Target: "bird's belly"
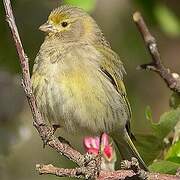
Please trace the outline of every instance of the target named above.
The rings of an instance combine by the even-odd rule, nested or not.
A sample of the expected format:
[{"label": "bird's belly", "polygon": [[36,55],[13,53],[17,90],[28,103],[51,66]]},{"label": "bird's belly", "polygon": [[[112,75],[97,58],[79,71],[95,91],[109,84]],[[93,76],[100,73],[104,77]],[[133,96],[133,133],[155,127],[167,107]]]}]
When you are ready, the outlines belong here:
[{"label": "bird's belly", "polygon": [[[89,76],[89,74],[83,73],[79,71],[70,73],[67,74],[58,79],[52,78],[48,79],[44,78],[41,79],[43,86],[36,91],[36,96],[38,104],[43,115],[51,124],[59,125],[69,132],[80,132],[85,131],[91,134],[95,134],[103,132],[109,132],[116,128],[121,129],[125,124],[126,118],[121,119],[123,108],[122,104],[119,100],[118,94],[110,85],[105,83],[107,86],[106,88],[99,79],[94,76]],[[127,112],[123,112],[125,116]]]}]

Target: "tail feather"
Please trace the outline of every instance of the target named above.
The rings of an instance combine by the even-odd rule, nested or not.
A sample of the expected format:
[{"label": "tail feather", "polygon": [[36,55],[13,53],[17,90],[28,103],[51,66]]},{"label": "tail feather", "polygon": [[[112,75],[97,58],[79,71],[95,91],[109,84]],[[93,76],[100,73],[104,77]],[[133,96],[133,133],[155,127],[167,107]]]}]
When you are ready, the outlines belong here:
[{"label": "tail feather", "polygon": [[133,143],[130,138],[127,132],[125,132],[123,136],[119,136],[117,135],[113,136],[113,140],[114,140],[119,151],[122,157],[122,159],[131,160],[132,157],[134,157],[138,159],[140,167],[146,171],[148,171],[148,169],[145,163],[141,157]]}]

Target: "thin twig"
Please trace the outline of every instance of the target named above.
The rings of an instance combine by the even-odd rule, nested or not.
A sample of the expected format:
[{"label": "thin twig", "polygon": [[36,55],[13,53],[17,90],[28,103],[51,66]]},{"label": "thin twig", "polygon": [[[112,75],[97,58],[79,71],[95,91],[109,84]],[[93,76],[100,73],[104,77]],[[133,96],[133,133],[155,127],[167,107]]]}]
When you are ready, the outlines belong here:
[{"label": "thin twig", "polygon": [[55,175],[59,177],[65,177],[69,176],[67,177],[78,178],[84,178],[84,176],[80,173],[79,173],[78,169],[67,169],[54,167],[54,166],[50,164],[48,165],[42,165],[38,164],[37,166],[36,164],[36,169],[39,173],[40,175],[45,174],[50,174]]},{"label": "thin twig", "polygon": [[34,125],[38,131],[43,141],[47,143],[47,144],[58,152],[64,155],[79,165],[82,166],[84,162],[84,157],[82,154],[75,150],[67,144],[66,143],[62,143],[53,135],[53,131],[52,128],[46,125],[37,107],[37,104],[34,96],[32,92],[32,88],[31,84],[29,68],[28,59],[24,51],[18,31],[12,9],[11,5],[10,0],[3,0],[5,10],[6,14],[6,19],[8,23],[14,40],[20,63],[22,71],[22,85],[26,95],[34,120]]},{"label": "thin twig", "polygon": [[25,53],[23,48],[22,45],[17,28],[16,24],[15,23],[15,19],[13,15],[11,4],[9,0],[3,0],[6,13],[6,20],[8,23],[11,30],[16,47],[17,52],[18,54],[21,67],[22,71],[22,76],[23,80],[22,84],[24,88],[28,101],[29,104],[32,110],[33,116],[35,122],[40,125],[43,124],[43,120],[39,112],[36,107],[36,102],[32,92],[32,90],[30,78],[29,66],[28,62],[28,58]]},{"label": "thin twig", "polygon": [[169,88],[174,91],[180,93],[180,76],[176,73],[171,73],[169,69],[164,66],[161,60],[160,54],[158,49],[156,40],[151,34],[143,18],[139,12],[135,12],[133,15],[133,19],[137,26],[144,40],[146,46],[152,58],[152,62],[151,62],[147,64],[140,65],[139,68],[153,71],[160,75],[166,83]]},{"label": "thin twig", "polygon": [[[84,178],[88,178],[86,175],[88,174],[87,169],[80,168],[72,169],[66,169],[54,167],[54,166],[50,164],[51,165],[37,165],[37,171],[41,174],[50,174],[55,175],[60,177],[64,177],[68,176],[69,177]],[[98,176],[97,180],[123,180],[125,179],[128,180],[139,179],[139,178],[133,171],[129,170],[120,170],[116,171],[101,171],[99,177]],[[178,176],[168,175],[167,174],[151,173],[147,172],[147,179],[150,180],[179,180],[179,178]]]}]

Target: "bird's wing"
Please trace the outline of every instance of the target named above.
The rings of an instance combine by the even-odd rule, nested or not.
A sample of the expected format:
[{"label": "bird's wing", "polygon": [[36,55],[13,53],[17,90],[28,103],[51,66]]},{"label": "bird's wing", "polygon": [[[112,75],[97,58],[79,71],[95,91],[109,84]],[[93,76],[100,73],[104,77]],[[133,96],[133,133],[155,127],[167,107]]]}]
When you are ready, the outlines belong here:
[{"label": "bird's wing", "polygon": [[129,119],[127,123],[127,127],[126,127],[130,134],[130,128],[131,110],[130,105],[128,101],[125,87],[123,81],[123,75],[126,73],[122,63],[119,57],[110,47],[106,46],[98,45],[100,46],[95,46],[95,47],[101,54],[103,58],[101,59],[100,63],[100,67],[103,73],[109,78],[111,82],[114,86],[122,98],[123,98],[125,105],[126,103],[125,108],[127,108],[127,112],[129,116]]}]

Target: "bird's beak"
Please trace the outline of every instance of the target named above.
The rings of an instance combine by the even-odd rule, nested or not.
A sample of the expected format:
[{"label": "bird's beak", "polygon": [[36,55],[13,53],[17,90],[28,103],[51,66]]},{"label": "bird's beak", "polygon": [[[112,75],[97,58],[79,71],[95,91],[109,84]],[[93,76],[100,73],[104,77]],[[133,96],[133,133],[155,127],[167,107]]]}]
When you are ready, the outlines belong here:
[{"label": "bird's beak", "polygon": [[39,27],[39,30],[45,32],[49,32],[53,31],[53,26],[47,22],[43,24]]}]

